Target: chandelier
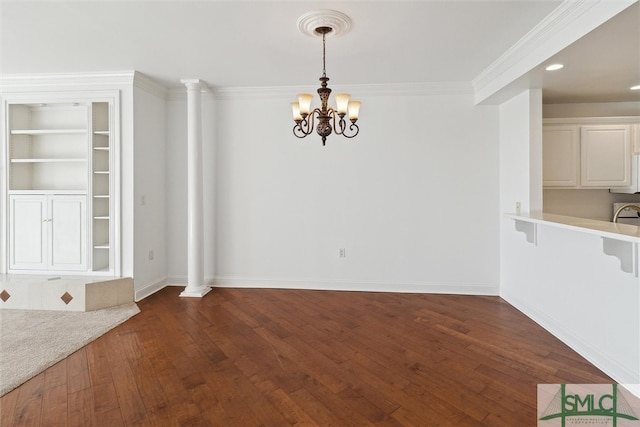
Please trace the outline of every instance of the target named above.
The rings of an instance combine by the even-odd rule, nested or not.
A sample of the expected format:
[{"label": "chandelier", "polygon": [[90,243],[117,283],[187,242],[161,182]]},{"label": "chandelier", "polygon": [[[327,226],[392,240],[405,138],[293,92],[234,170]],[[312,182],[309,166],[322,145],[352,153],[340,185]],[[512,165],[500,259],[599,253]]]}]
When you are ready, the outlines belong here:
[{"label": "chandelier", "polygon": [[[326,139],[332,132],[347,138],[353,138],[358,134],[359,128],[357,123],[361,101],[350,101],[350,95],[346,93],[335,94],[336,109],[327,104],[332,90],[326,86],[329,79],[326,75],[326,59],[325,55],[326,45],[326,35],[332,32],[333,28],[329,26],[319,26],[313,29],[315,34],[322,36],[322,61],[323,67],[320,79],[321,85],[317,90],[321,103],[320,107],[311,109],[312,94],[306,93],[298,94],[298,101],[291,103],[294,121],[293,134],[299,138],[303,138],[311,134],[315,128],[317,133],[321,136],[323,147],[326,143]],[[347,115],[350,123],[345,119]]]}]

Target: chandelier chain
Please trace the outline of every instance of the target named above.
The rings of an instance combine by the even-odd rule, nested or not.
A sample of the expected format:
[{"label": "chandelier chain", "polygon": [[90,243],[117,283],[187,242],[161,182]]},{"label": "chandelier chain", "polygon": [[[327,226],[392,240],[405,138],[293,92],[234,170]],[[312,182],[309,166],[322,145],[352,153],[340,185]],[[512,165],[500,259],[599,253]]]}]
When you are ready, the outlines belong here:
[{"label": "chandelier chain", "polygon": [[322,77],[326,77],[326,60],[325,56],[326,46],[326,34],[324,33],[322,34],[323,42],[323,72]]}]

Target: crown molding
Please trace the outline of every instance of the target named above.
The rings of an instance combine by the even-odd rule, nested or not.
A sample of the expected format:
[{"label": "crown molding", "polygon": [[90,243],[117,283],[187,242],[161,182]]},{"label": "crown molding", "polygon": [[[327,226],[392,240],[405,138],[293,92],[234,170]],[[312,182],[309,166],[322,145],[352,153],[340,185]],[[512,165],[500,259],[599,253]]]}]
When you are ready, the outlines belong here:
[{"label": "crown molding", "polygon": [[[164,99],[173,100],[186,98],[186,86],[167,88],[153,79],[140,72],[131,70],[127,71],[111,72],[11,75],[4,75],[0,77],[0,88],[3,92],[24,91],[28,92],[41,90],[45,88],[62,89],[69,87],[75,90],[85,88],[93,89],[111,87],[133,86]],[[471,82],[423,82],[416,83],[362,84],[336,85],[331,87],[334,92],[348,91],[359,97],[364,96],[421,96],[463,94],[473,94],[473,87]],[[251,98],[255,99],[278,98],[289,99],[302,92],[315,92],[318,87],[302,86],[244,87],[210,87],[204,81],[198,80],[202,95],[222,99]],[[182,80],[193,83],[197,80]]]},{"label": "crown molding", "polygon": [[594,3],[581,1],[569,2],[565,1],[547,16],[531,30],[505,52],[495,61],[491,64],[473,80],[474,87],[481,87],[485,86],[526,57],[534,50],[538,48],[544,41],[549,39],[562,30],[563,26],[566,25],[567,20],[572,21],[584,13],[585,9],[590,9]]},{"label": "crown molding", "polygon": [[8,90],[33,89],[38,90],[45,87],[73,86],[76,88],[79,86],[95,88],[97,86],[133,84],[135,71],[131,70],[126,71],[110,72],[57,73],[53,74],[40,74],[2,75],[0,78],[0,88],[4,91]]},{"label": "crown molding", "polygon": [[139,72],[132,70],[123,70],[125,71],[68,73],[5,75],[0,76],[0,91],[5,92],[27,92],[52,89],[60,89],[71,88],[75,90],[86,88],[92,89],[128,86],[133,86],[163,98],[167,97],[167,89],[149,77]]},{"label": "crown molding", "polygon": [[472,82],[476,95],[476,103],[482,102],[518,78],[524,75],[549,58],[638,0],[565,0],[531,30],[476,77]]},{"label": "crown molding", "polygon": [[138,88],[163,99],[167,99],[168,95],[168,89],[164,86],[159,83],[146,75],[142,73],[135,71],[134,74],[134,78],[133,82],[134,86]]},{"label": "crown molding", "polygon": [[[367,96],[420,96],[462,94],[473,95],[473,88],[471,82],[441,82],[436,83],[417,83],[395,84],[366,84],[338,85],[331,87],[334,92],[348,91],[354,96],[358,97]],[[301,92],[314,93],[317,88],[306,86],[280,86],[276,87],[229,87],[213,88],[212,95],[218,99],[235,99],[250,98],[255,99],[276,98],[291,99]]]}]

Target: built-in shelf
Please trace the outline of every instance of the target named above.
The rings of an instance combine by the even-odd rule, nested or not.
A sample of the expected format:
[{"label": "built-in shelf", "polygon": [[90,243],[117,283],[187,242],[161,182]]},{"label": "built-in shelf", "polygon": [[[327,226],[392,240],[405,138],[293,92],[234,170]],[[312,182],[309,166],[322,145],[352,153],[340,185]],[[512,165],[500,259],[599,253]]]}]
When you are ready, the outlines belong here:
[{"label": "built-in shelf", "polygon": [[12,163],[52,163],[73,162],[87,162],[87,158],[14,158],[9,161]]},{"label": "built-in shelf", "polygon": [[96,220],[108,220],[110,219],[109,216],[94,216],[93,218]]},{"label": "built-in shelf", "polygon": [[107,199],[111,196],[107,195],[93,195],[94,198],[99,199]]},{"label": "built-in shelf", "polygon": [[103,135],[107,136],[109,135],[109,131],[107,130],[94,130],[93,133],[95,135]]},{"label": "built-in shelf", "polygon": [[106,147],[96,146],[92,148],[95,150],[98,151],[109,151],[109,147]]},{"label": "built-in shelf", "polygon": [[108,174],[111,172],[107,171],[95,171],[92,173],[97,174]]},{"label": "built-in shelf", "polygon": [[10,133],[13,135],[54,135],[83,134],[87,134],[87,129],[12,129]]},{"label": "built-in shelf", "polygon": [[98,244],[94,245],[94,249],[109,249],[110,247],[109,243],[101,243],[103,244]]}]

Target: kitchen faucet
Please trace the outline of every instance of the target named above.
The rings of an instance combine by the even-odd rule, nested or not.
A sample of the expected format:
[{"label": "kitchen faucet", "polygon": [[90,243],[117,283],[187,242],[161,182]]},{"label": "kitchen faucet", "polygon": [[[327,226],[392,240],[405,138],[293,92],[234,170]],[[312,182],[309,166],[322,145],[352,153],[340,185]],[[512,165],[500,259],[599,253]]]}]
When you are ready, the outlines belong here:
[{"label": "kitchen faucet", "polygon": [[637,211],[638,213],[639,218],[640,216],[640,207],[635,205],[636,204],[628,203],[630,204],[625,204],[619,207],[614,214],[613,219],[613,223],[617,223],[618,219],[619,216],[622,211],[628,208],[630,208]]}]

